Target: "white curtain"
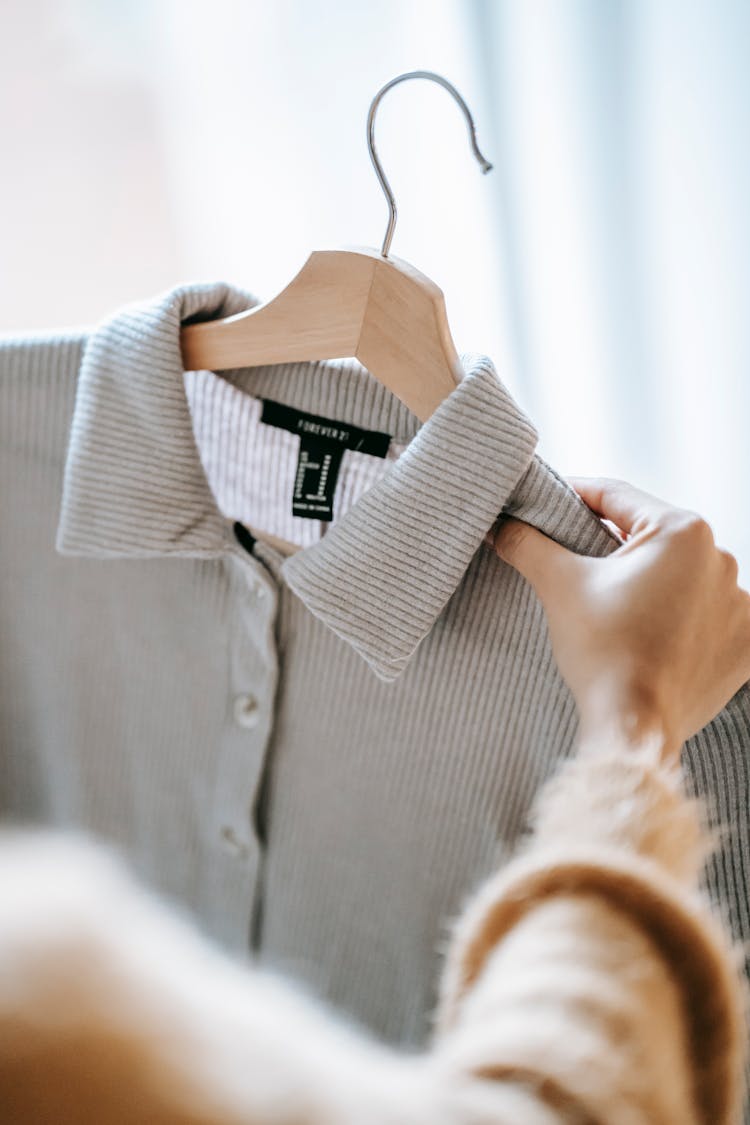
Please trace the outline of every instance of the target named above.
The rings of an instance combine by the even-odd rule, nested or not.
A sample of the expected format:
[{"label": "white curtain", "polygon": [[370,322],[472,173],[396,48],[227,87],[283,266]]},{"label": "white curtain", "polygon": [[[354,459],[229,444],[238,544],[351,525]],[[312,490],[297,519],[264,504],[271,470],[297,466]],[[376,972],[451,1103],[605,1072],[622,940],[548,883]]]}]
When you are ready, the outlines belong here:
[{"label": "white curtain", "polygon": [[542,431],[541,451],[564,471],[622,476],[708,516],[719,540],[739,555],[744,583],[750,582],[750,522],[745,490],[750,482],[750,315],[750,4],[725,0],[607,0],[510,0],[477,5],[478,36],[502,179],[496,198],[502,242],[498,256],[511,300],[512,352],[527,402]]},{"label": "white curtain", "polygon": [[403,84],[385,95],[377,122],[377,144],[400,207],[392,253],[413,263],[442,285],[458,350],[486,352],[541,431],[540,452],[561,471],[622,476],[708,516],[720,541],[739,556],[744,584],[750,583],[750,528],[744,495],[750,460],[745,432],[750,416],[750,153],[750,4],[738,0],[313,0],[20,0],[5,5],[0,43],[0,330],[91,323],[120,305],[186,280],[223,278],[269,298],[294,275],[311,249],[339,245],[380,245],[388,215],[364,143],[367,107],[378,87],[401,70],[436,69],[456,84],[476,115],[480,145],[496,169],[483,178],[469,151],[464,121],[446,92],[427,82]]}]

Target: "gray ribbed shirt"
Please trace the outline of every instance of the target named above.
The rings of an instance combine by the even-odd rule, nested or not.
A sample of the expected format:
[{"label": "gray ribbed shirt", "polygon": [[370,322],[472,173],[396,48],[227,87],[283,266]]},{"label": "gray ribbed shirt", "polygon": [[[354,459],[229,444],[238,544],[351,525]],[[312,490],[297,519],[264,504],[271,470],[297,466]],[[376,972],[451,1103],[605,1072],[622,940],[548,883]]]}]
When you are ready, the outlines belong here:
[{"label": "gray ribbed shirt", "polygon": [[[258,303],[250,294],[219,284],[177,289],[152,303],[129,307],[91,331],[5,339],[0,346],[0,795],[5,815],[88,829],[115,843],[150,884],[183,905],[222,943],[290,973],[390,1040],[417,1043],[426,1035],[443,927],[468,892],[514,845],[538,785],[571,749],[577,728],[573,701],[553,662],[541,608],[528,584],[482,543],[499,511],[513,512],[575,551],[602,556],[618,543],[561,478],[535,454],[537,432],[506,391],[487,357],[462,355],[466,377],[424,426],[355,360],[268,366],[223,373],[183,373],[178,345],[181,319],[227,315]],[[269,495],[268,518],[278,518],[296,437],[277,430],[261,442],[256,400],[267,398],[331,420],[391,435],[386,459],[347,452],[332,523],[300,522],[302,549],[287,558],[259,539],[250,549],[237,541],[235,519],[251,523]],[[748,909],[750,692],[746,686],[685,749],[689,777],[726,830],[708,878],[738,937],[750,938]]]}]

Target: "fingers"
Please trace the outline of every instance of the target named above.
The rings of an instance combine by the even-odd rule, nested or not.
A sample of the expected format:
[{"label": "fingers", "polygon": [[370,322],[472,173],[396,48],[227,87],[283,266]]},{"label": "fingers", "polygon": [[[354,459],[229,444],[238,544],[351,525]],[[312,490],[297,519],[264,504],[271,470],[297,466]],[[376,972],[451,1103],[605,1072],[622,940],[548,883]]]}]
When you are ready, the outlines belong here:
[{"label": "fingers", "polygon": [[506,517],[501,522],[493,542],[498,556],[519,571],[535,588],[540,596],[559,578],[561,568],[578,557],[534,527],[514,518]]},{"label": "fingers", "polygon": [[624,481],[612,478],[567,477],[568,481],[586,503],[596,514],[613,522],[623,531],[630,535],[635,533],[640,527],[663,516],[672,507],[660,499],[635,487]]}]

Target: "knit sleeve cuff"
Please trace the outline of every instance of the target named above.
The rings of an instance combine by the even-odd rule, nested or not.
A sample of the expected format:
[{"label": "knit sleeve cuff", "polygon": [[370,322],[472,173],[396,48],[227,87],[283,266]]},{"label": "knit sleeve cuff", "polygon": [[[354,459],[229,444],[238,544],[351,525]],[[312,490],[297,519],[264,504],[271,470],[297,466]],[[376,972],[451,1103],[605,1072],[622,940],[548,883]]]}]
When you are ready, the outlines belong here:
[{"label": "knit sleeve cuff", "polygon": [[554,777],[547,781],[537,797],[533,811],[530,851],[551,848],[559,855],[570,849],[589,849],[592,855],[602,848],[651,859],[660,868],[687,887],[695,888],[713,843],[705,825],[702,803],[685,795],[680,760],[663,761],[661,743],[655,739],[636,748],[611,742],[595,747],[589,745],[563,764]]}]

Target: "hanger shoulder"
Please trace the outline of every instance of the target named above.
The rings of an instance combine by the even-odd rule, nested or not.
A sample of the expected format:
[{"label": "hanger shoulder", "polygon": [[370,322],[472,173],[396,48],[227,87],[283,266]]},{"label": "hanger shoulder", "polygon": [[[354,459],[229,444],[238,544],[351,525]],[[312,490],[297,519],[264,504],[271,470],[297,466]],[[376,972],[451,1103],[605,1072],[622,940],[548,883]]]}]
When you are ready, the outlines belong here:
[{"label": "hanger shoulder", "polygon": [[313,252],[291,282],[269,302],[231,317],[184,326],[180,336],[183,364],[186,370],[223,370],[236,367],[355,356],[375,267],[374,260],[342,250]]},{"label": "hanger shoulder", "polygon": [[443,293],[438,286],[408,263],[396,258],[385,258],[375,249],[353,247],[312,253],[288,286],[269,302],[231,317],[184,326],[181,332],[182,360],[186,370],[223,370],[241,367],[355,357],[424,422],[464,375],[448,325]]},{"label": "hanger shoulder", "polygon": [[463,370],[450,332],[443,293],[435,283],[403,260],[378,257],[356,357],[422,420],[426,420],[452,391],[463,376]]}]

